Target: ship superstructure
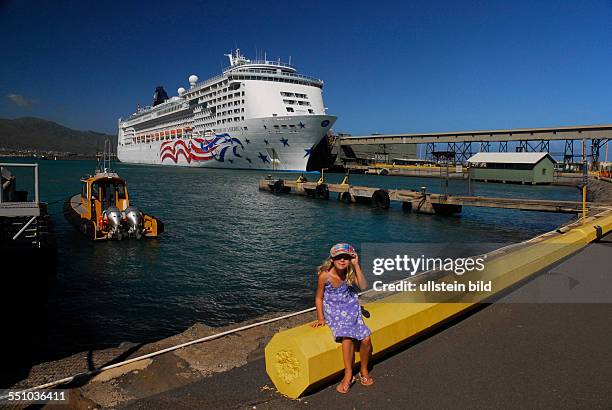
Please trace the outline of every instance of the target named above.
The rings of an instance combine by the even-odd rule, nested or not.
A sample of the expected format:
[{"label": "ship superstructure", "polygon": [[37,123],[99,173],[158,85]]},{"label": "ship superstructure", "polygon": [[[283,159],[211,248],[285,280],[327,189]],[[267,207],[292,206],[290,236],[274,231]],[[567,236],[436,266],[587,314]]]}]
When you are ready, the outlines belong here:
[{"label": "ship superstructure", "polygon": [[230,66],[222,74],[202,82],[194,75],[189,76],[189,89],[179,88],[178,95],[168,98],[163,88],[157,87],[152,106],[140,108],[128,117],[118,121],[118,157],[121,162],[151,164],[229,168],[290,170],[305,171],[313,147],[326,135],[337,118],[326,114],[322,97],[323,82],[318,79],[298,74],[296,68],[280,61],[248,60],[237,50],[228,55]]}]

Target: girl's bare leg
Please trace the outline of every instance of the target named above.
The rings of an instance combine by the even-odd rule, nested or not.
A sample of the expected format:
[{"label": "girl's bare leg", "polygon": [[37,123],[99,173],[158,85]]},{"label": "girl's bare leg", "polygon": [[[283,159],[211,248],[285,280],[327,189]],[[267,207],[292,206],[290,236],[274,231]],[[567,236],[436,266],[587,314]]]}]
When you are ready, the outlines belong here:
[{"label": "girl's bare leg", "polygon": [[372,351],[372,346],[371,339],[369,336],[361,341],[359,350],[360,356],[360,372],[362,376],[369,376],[368,364],[371,357]]},{"label": "girl's bare leg", "polygon": [[342,346],[343,358],[345,370],[343,379],[341,384],[348,384],[351,382],[353,375],[353,371],[355,348],[354,343],[352,339],[348,338],[342,338]]}]

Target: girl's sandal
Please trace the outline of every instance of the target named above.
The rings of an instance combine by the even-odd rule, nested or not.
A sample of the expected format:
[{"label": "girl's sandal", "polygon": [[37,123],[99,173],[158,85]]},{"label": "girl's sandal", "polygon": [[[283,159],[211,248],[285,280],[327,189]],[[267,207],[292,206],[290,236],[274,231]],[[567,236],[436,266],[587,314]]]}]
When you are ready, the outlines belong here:
[{"label": "girl's sandal", "polygon": [[354,383],[355,382],[355,378],[353,375],[353,377],[349,383],[347,384],[341,383],[338,385],[336,389],[338,393],[345,394],[347,394]]},{"label": "girl's sandal", "polygon": [[366,386],[370,386],[374,384],[374,380],[370,375],[364,376],[362,376],[359,372],[359,375],[358,375],[361,385]]}]

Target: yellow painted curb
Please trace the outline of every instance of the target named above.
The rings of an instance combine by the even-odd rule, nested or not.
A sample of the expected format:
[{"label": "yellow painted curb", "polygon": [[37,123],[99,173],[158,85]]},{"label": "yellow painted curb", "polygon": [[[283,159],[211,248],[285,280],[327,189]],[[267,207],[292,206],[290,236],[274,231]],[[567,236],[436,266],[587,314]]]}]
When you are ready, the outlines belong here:
[{"label": "yellow painted curb", "polygon": [[[424,294],[409,292],[401,292],[377,301],[363,305],[371,316],[364,321],[372,331],[373,353],[377,354],[393,346],[400,344],[426,330],[431,328],[471,307],[475,304],[509,287],[582,248],[597,238],[598,227],[602,235],[612,230],[612,212],[607,212],[585,224],[574,227],[562,234],[552,233],[540,240],[497,255],[495,251],[489,254],[491,258],[485,262],[485,269],[480,272],[475,271],[459,276],[451,273],[437,278],[435,282],[491,281],[493,292],[448,294],[448,302],[434,303],[423,303]],[[275,334],[265,349],[266,371],[280,393],[295,399],[308,389],[337,375],[343,368],[341,345],[334,341],[329,327],[311,328],[309,323]]]}]

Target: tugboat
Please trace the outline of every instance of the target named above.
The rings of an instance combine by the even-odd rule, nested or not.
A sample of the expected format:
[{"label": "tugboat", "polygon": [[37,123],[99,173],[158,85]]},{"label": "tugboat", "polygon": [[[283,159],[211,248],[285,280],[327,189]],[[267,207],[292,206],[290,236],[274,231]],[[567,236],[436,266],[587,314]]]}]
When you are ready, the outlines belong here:
[{"label": "tugboat", "polygon": [[126,180],[110,169],[110,143],[108,139],[105,143],[105,150],[94,175],[81,178],[81,192],[67,199],[64,206],[64,213],[67,220],[76,227],[88,238],[94,240],[120,240],[127,238],[158,237],[164,230],[164,226],[161,220],[142,212],[130,204]]}]

